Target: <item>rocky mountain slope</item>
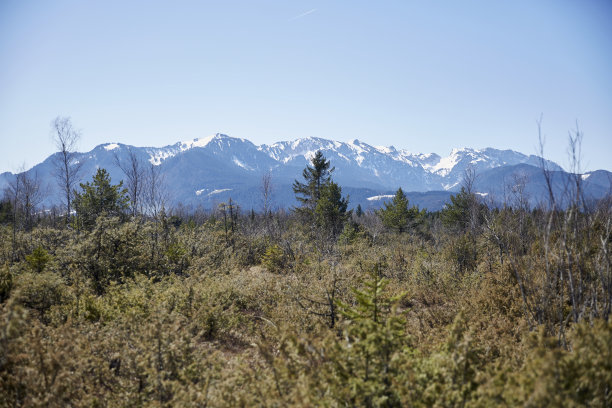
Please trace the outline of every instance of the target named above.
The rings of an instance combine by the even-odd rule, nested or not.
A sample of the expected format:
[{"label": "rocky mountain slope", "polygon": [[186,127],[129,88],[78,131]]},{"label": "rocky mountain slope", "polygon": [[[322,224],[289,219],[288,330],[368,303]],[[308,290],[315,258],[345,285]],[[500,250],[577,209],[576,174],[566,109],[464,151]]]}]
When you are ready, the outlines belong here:
[{"label": "rocky mountain slope", "polygon": [[[138,147],[117,143],[99,145],[91,151],[77,154],[77,160],[83,162],[82,180],[90,180],[98,167],[105,167],[110,173],[116,183],[125,176],[116,164],[115,156],[125,162],[131,151],[146,166],[158,166],[165,178],[165,187],[173,205],[210,207],[231,198],[245,208],[261,208],[260,189],[262,176],[267,173],[272,176],[275,206],[287,208],[295,204],[291,184],[297,179],[316,151],[320,149],[335,168],[333,178],[350,196],[351,207],[361,203],[363,208],[379,207],[399,186],[409,193],[412,202],[432,210],[441,208],[452,193],[459,190],[466,170],[471,168],[476,174],[475,187],[482,197],[495,201],[509,200],[522,183],[526,187],[521,189],[533,205],[543,199],[546,191],[540,157],[508,150],[463,148],[453,149],[448,156],[443,157],[435,153],[417,154],[392,147],[372,146],[361,141],[341,142],[312,137],[258,146],[245,139],[216,134],[212,136],[178,143],[163,147]],[[37,176],[48,195],[44,205],[49,206],[59,202],[53,171],[53,155],[27,172]],[[597,199],[609,194],[612,173],[601,170],[582,175],[587,196]],[[569,175],[556,163],[545,161],[547,168],[553,171],[556,191],[560,195],[569,183]],[[6,187],[16,175],[10,173],[3,173],[0,177],[0,189]]]}]

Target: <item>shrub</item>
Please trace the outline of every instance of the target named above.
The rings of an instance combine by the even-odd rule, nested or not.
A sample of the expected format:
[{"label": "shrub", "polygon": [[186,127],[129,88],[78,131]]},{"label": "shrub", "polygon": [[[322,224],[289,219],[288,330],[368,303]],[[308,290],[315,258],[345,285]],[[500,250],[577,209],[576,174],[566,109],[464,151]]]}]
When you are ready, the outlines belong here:
[{"label": "shrub", "polygon": [[262,262],[263,266],[265,266],[267,270],[273,273],[278,273],[282,271],[286,265],[286,261],[284,253],[280,246],[275,244],[268,246],[262,258]]},{"label": "shrub", "polygon": [[17,290],[16,299],[22,305],[38,312],[41,319],[44,319],[44,315],[52,306],[62,304],[67,300],[65,283],[61,277],[56,274],[49,272],[35,273],[26,272],[17,276],[15,284]]},{"label": "shrub", "polygon": [[51,259],[51,257],[48,253],[42,246],[37,246],[31,254],[26,256],[26,261],[31,268],[35,271],[39,273],[43,271],[48,263]]}]

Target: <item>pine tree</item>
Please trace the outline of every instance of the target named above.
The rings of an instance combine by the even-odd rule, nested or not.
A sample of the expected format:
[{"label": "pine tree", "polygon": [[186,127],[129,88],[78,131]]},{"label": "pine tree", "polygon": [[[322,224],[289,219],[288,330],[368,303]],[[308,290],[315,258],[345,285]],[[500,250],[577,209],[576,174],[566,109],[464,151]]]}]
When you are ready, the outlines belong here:
[{"label": "pine tree", "polygon": [[303,171],[304,184],[295,179],[293,186],[293,190],[296,195],[296,199],[301,203],[302,207],[306,209],[312,214],[321,196],[321,189],[331,182],[331,174],[335,169],[330,167],[330,162],[326,160],[321,151],[317,151],[311,161],[312,166],[307,166]]},{"label": "pine tree", "polygon": [[401,405],[395,384],[404,381],[409,374],[404,370],[410,350],[410,341],[405,332],[406,321],[397,311],[396,306],[400,296],[390,297],[384,293],[389,281],[381,276],[380,265],[377,265],[370,273],[363,290],[354,289],[355,301],[354,305],[337,302],[344,321],[344,341],[337,342],[335,352],[332,356],[336,376],[343,384],[343,392],[337,396],[347,406],[363,406],[392,407]]},{"label": "pine tree", "polygon": [[424,214],[424,210],[420,212],[416,206],[409,208],[409,201],[400,187],[396,193],[391,203],[385,202],[384,204],[385,208],[377,211],[377,214],[381,219],[384,225],[388,228],[396,231],[400,233],[405,232],[413,223],[418,221]]},{"label": "pine tree", "polygon": [[342,230],[345,222],[350,214],[347,210],[348,204],[348,198],[342,198],[341,189],[336,183],[332,181],[321,187],[320,198],[315,209],[315,213],[317,225],[330,233],[332,237],[337,237]]},{"label": "pine tree", "polygon": [[348,198],[342,198],[341,189],[330,177],[335,168],[330,168],[330,162],[326,160],[321,151],[317,151],[311,161],[312,166],[307,166],[303,172],[304,183],[296,180],[293,185],[293,190],[296,195],[296,199],[301,203],[301,207],[295,208],[296,212],[304,217],[306,222],[319,228],[319,232],[323,231],[330,237],[334,238],[339,235],[350,212],[347,213]]},{"label": "pine tree", "polygon": [[476,225],[478,218],[479,203],[475,194],[462,187],[460,192],[450,196],[451,204],[445,206],[442,212],[442,220],[445,225],[463,231],[472,230]]},{"label": "pine tree", "polygon": [[122,188],[123,182],[112,186],[110,176],[104,168],[99,168],[91,183],[80,184],[82,192],[75,191],[73,203],[77,213],[78,221],[79,225],[89,229],[93,227],[98,216],[102,215],[113,216],[123,215],[128,208],[129,200],[126,189]]},{"label": "pine tree", "polygon": [[362,208],[360,204],[357,205],[359,206],[357,206],[355,215],[360,218],[363,214],[363,212]]},{"label": "pine tree", "polygon": [[42,246],[39,246],[33,250],[31,254],[26,256],[26,261],[32,269],[36,272],[41,273],[45,268],[47,264],[51,261],[51,257],[48,253]]}]

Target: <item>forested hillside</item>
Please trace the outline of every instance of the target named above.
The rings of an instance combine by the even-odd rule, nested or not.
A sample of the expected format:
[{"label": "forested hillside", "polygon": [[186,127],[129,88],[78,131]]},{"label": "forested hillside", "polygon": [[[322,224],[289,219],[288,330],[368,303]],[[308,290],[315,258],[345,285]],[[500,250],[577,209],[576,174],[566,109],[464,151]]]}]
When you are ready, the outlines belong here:
[{"label": "forested hillside", "polygon": [[104,169],[66,195],[69,211],[37,212],[35,203],[40,194],[25,177],[5,192],[0,211],[0,407],[278,406],[453,407],[526,406],[535,407],[612,406],[612,203],[609,198],[594,202],[581,200],[579,174],[563,208],[553,193],[546,204],[532,209],[520,188],[515,189],[502,207],[489,208],[473,190],[469,172],[449,205],[439,212],[428,212],[411,205],[401,188],[379,211],[350,210],[350,198],[334,180],[334,166],[319,151],[292,186],[299,206],[289,211],[272,211],[270,179],[262,181],[260,209],[243,208],[231,199],[209,212],[166,207],[162,195],[114,182]]}]

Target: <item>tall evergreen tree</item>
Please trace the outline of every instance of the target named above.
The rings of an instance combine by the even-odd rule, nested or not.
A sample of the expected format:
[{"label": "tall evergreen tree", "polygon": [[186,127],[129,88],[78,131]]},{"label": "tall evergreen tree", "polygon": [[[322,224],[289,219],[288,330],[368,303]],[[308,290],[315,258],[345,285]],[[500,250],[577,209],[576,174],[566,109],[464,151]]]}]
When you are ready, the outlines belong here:
[{"label": "tall evergreen tree", "polygon": [[326,232],[329,237],[337,237],[341,231],[347,218],[350,213],[347,214],[348,198],[342,198],[341,188],[332,181],[331,174],[334,170],[329,161],[325,159],[321,151],[317,151],[311,161],[311,166],[307,166],[303,172],[304,183],[296,180],[293,185],[293,190],[301,206],[295,209],[297,213],[305,217],[306,222]]},{"label": "tall evergreen tree", "polygon": [[335,182],[331,181],[322,187],[320,193],[320,198],[315,209],[315,213],[317,225],[330,233],[332,237],[337,237],[343,229],[344,224],[350,213],[351,212],[347,212],[348,202],[348,197],[343,199],[341,189]]},{"label": "tall evergreen tree", "polygon": [[104,168],[99,168],[91,183],[80,184],[82,192],[75,191],[73,203],[77,213],[79,225],[89,229],[95,224],[96,218],[100,215],[123,215],[129,206],[129,199],[127,195],[127,189],[122,188],[123,182],[112,186],[110,176]]},{"label": "tall evergreen tree", "polygon": [[303,171],[303,176],[305,183],[295,180],[293,186],[293,190],[296,195],[296,199],[302,204],[302,208],[307,208],[311,214],[313,212],[321,196],[321,188],[331,182],[331,174],[335,169],[330,167],[330,162],[326,160],[321,151],[317,151],[311,161],[312,166],[307,166]]}]

